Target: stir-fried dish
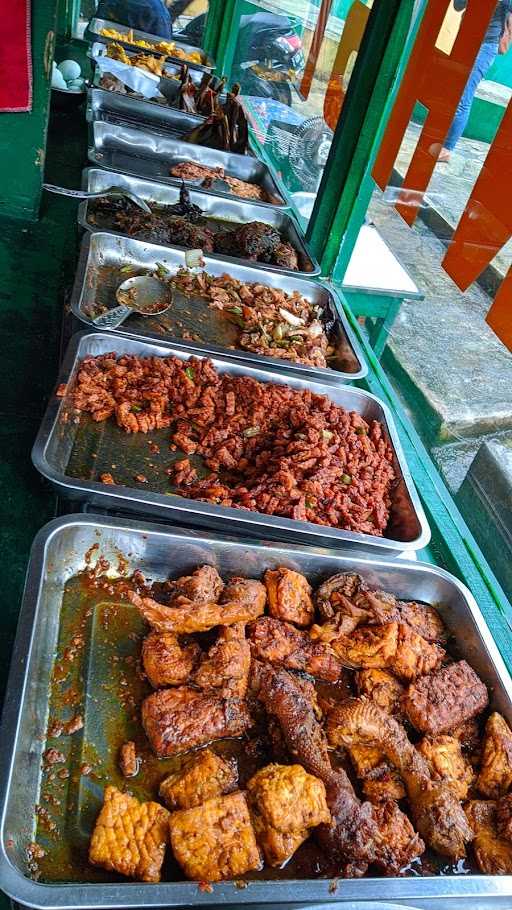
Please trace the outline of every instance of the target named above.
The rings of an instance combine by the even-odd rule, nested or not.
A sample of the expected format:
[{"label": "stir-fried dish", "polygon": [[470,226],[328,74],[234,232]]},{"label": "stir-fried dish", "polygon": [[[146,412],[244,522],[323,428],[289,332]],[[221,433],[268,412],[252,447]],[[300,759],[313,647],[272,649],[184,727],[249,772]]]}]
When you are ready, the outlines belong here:
[{"label": "stir-fried dish", "polygon": [[[170,450],[184,452],[184,457],[170,464],[167,472],[175,490],[185,497],[378,536],[382,536],[388,523],[395,480],[392,449],[379,420],[366,421],[362,416],[333,403],[327,396],[285,385],[264,383],[243,375],[217,372],[211,361],[192,357],[184,361],[174,357],[142,357],[110,353],[82,360],[69,397],[73,407],[89,413],[94,421],[103,422],[112,418],[125,433],[147,433],[168,428]],[[199,457],[207,472],[199,477]]]},{"label": "stir-fried dish", "polygon": [[230,191],[235,195],[244,198],[267,202],[271,201],[264,189],[257,185],[239,179],[226,174],[223,167],[210,167],[191,161],[183,161],[173,166],[170,170],[170,176],[178,177],[186,182],[194,182],[205,188],[216,188],[221,180],[222,185],[220,188],[224,191]]},{"label": "stir-fried dish", "polygon": [[[118,589],[107,576],[95,578],[95,585],[114,591],[140,614],[147,628],[140,644],[140,670],[153,690],[133,707],[157,761],[176,759],[173,772],[154,777],[152,800],[140,801],[129,791],[146,766],[134,741],[123,742],[118,758],[124,786],[102,780],[103,805],[91,827],[89,861],[95,866],[146,882],[160,882],[165,856],[172,856],[185,877],[203,884],[283,868],[307,842],[318,849],[321,861],[312,875],[355,877],[366,875],[429,874],[467,860],[485,873],[512,873],[512,732],[502,715],[488,710],[489,691],[468,663],[450,655],[450,637],[436,608],[372,588],[357,574],[346,572],[327,578],[315,591],[303,574],[281,565],[266,571],[261,579],[221,577],[214,567],[204,564],[187,576],[151,583],[138,571]],[[238,759],[221,750],[223,742],[242,738]]]},{"label": "stir-fried dish", "polygon": [[145,49],[153,50],[166,56],[177,58],[186,61],[194,63],[202,63],[202,57],[200,51],[186,51],[174,42],[170,41],[161,40],[157,42],[151,42],[144,39],[135,39],[132,28],[125,32],[121,32],[113,28],[101,28],[99,34],[116,42],[120,41],[131,45]]}]

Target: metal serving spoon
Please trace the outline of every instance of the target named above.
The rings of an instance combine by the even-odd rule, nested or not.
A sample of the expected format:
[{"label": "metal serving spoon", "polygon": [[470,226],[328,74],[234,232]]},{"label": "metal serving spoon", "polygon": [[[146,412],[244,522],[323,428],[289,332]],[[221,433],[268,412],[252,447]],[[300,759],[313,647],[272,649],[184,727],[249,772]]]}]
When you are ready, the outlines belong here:
[{"label": "metal serving spoon", "polygon": [[90,199],[106,197],[115,198],[119,198],[126,197],[141,209],[147,214],[151,214],[151,210],[145,201],[134,193],[119,186],[114,186],[107,188],[103,191],[96,192],[92,192],[85,190],[76,190],[45,183],[42,187],[50,192],[57,194],[80,199]]},{"label": "metal serving spoon", "polygon": [[170,308],[172,301],[172,293],[168,286],[156,278],[149,276],[135,276],[124,281],[116,290],[116,299],[120,305],[94,319],[93,324],[99,328],[116,328],[122,324],[126,318],[134,312],[143,316],[159,315]]}]

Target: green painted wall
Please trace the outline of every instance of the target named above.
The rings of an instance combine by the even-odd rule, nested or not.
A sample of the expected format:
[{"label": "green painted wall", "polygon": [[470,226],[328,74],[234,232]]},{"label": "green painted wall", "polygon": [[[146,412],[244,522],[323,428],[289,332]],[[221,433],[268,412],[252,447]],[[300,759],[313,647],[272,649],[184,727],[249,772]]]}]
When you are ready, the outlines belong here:
[{"label": "green painted wall", "polygon": [[57,14],[57,0],[36,0],[32,4],[32,54],[33,76],[33,107],[31,112],[14,114],[0,113],[0,158],[2,165],[0,172],[0,215],[32,220],[37,219],[40,199],[44,165],[50,94],[50,79],[54,48]]},{"label": "green painted wall", "polygon": [[493,65],[489,71],[487,78],[498,83],[512,87],[512,49],[506,55],[498,55]]}]

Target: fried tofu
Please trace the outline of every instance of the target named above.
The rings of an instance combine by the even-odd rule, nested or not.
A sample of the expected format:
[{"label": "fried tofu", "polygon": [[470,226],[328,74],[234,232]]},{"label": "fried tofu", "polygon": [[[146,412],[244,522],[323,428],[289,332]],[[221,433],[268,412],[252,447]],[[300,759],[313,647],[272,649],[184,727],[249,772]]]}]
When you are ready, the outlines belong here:
[{"label": "fried tofu", "polygon": [[251,821],[245,795],[239,791],[232,794],[211,799],[197,807],[177,811],[171,814],[169,823],[171,843],[174,856],[188,878],[196,881],[213,882],[240,877],[248,872],[262,868],[262,860]]},{"label": "fried tofu", "polygon": [[502,716],[495,711],[489,717],[486,724],[483,746],[481,766],[477,781],[477,788],[481,793],[490,798],[497,799],[507,793],[512,784],[512,731]]},{"label": "fried tofu", "polygon": [[303,627],[311,626],[314,616],[314,608],[311,595],[312,590],[306,578],[299,573],[284,567],[279,567],[274,570],[267,570],[264,577],[267,593],[269,612],[272,617]]},{"label": "fried tofu", "polygon": [[270,764],[257,772],[247,784],[248,797],[257,838],[265,856],[266,862],[272,866],[281,866],[308,837],[311,829],[323,823],[330,824],[331,817],[326,801],[326,792],[323,782],[305,771],[301,765],[286,765]]},{"label": "fried tofu", "polygon": [[463,756],[460,742],[456,737],[448,735],[439,735],[435,737],[425,737],[418,743],[417,748],[426,761],[433,780],[444,780],[451,788],[459,799],[463,800],[467,798],[468,791],[474,779],[474,772],[469,763]]},{"label": "fried tofu", "polygon": [[142,649],[142,661],[144,670],[151,685],[155,688],[167,686],[178,686],[187,682],[191,674],[197,666],[202,652],[198,644],[192,643],[185,645],[180,644],[177,637],[174,633],[153,631],[144,638]]},{"label": "fried tofu", "polygon": [[243,698],[247,692],[251,659],[250,645],[245,636],[245,625],[241,623],[230,626],[221,627],[216,641],[205,656],[194,676],[194,683],[202,689],[210,689],[226,698],[233,697]]},{"label": "fried tofu", "polygon": [[497,825],[497,801],[471,800],[464,807],[469,824],[474,834],[473,850],[478,866],[482,873],[491,875],[512,874],[512,843],[499,835]]},{"label": "fried tofu", "polygon": [[398,713],[400,700],[405,690],[404,685],[389,672],[385,670],[377,669],[368,669],[359,671],[355,675],[355,680],[358,694],[366,696],[376,703],[381,709],[392,715]]},{"label": "fried tofu", "polygon": [[165,778],[160,785],[159,794],[166,804],[171,810],[191,808],[200,805],[210,799],[224,795],[235,790],[238,782],[238,773],[235,760],[227,761],[209,749],[204,749],[196,754],[178,771]]},{"label": "fried tofu", "polygon": [[161,689],[146,698],[142,704],[142,722],[147,736],[154,750],[159,757],[166,757],[178,754],[219,739],[240,736],[253,725],[245,700],[239,699],[225,699],[213,694],[183,686],[172,689]]},{"label": "fried tofu", "polygon": [[433,736],[443,733],[448,733],[484,710],[488,703],[488,693],[486,687],[466,661],[462,660],[444,667],[436,672],[430,673],[409,686],[402,701],[402,708],[410,722],[418,731]]},{"label": "fried tofu", "polygon": [[89,850],[89,859],[92,864],[144,882],[159,882],[166,846],[169,841],[168,827],[170,814],[165,808],[154,802],[141,803],[133,797],[111,786],[106,786],[104,794],[104,802],[92,834]]}]

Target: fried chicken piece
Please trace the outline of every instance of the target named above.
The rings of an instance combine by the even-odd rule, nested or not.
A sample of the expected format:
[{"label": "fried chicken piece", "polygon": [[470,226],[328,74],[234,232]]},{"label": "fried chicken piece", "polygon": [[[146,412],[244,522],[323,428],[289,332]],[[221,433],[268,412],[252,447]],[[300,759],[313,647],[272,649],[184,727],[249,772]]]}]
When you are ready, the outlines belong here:
[{"label": "fried chicken piece", "polygon": [[170,814],[165,808],[154,802],[141,803],[136,799],[112,786],[106,786],[104,793],[104,802],[93,831],[89,848],[89,859],[92,864],[144,882],[159,882],[166,846],[169,840],[168,825]]},{"label": "fried chicken piece", "polygon": [[272,617],[283,621],[292,623],[300,627],[307,627],[312,623],[314,616],[314,608],[311,597],[311,588],[304,575],[284,567],[279,567],[274,570],[266,570],[264,578],[268,598],[269,612]]},{"label": "fried chicken piece", "polygon": [[316,605],[322,618],[328,621],[340,614],[347,619],[344,634],[348,634],[360,624],[377,625],[394,621],[404,623],[428,642],[442,641],[447,637],[444,624],[438,612],[429,605],[413,602],[401,601],[392,594],[371,589],[357,573],[341,573],[330,578],[320,586],[316,593],[315,599]]},{"label": "fried chicken piece", "polygon": [[255,839],[245,795],[239,791],[232,794],[211,799],[199,806],[172,813],[170,819],[170,837],[174,856],[188,878],[196,881],[209,882],[237,878],[248,872],[262,868],[261,855]]},{"label": "fried chicken piece", "polygon": [[355,744],[374,745],[397,768],[406,787],[416,828],[427,844],[440,853],[455,859],[465,856],[465,844],[473,838],[462,809],[451,788],[443,781],[432,781],[426,761],[409,740],[403,726],[372,702],[359,698],[349,700],[329,712],[327,724],[327,736],[332,745],[350,748]]},{"label": "fried chicken piece", "polygon": [[411,684],[408,688],[402,701],[402,708],[410,722],[418,731],[434,736],[441,733],[447,733],[484,710],[488,703],[488,695],[486,687],[465,660],[451,664]]},{"label": "fried chicken piece", "polygon": [[160,757],[166,757],[184,752],[218,739],[240,736],[253,725],[245,700],[239,699],[226,699],[184,686],[179,688],[158,690],[142,702],[142,722],[147,736],[156,754]]},{"label": "fried chicken piece", "polygon": [[198,603],[214,603],[218,601],[224,589],[224,584],[217,570],[209,565],[200,566],[189,576],[183,576],[170,583],[173,592],[168,606],[179,606],[183,603],[193,602]]},{"label": "fried chicken piece", "polygon": [[404,798],[406,794],[404,786],[397,771],[391,767],[380,750],[374,746],[355,744],[348,751],[357,777],[363,781],[363,790],[366,796],[373,800],[393,799],[398,800]]},{"label": "fried chicken piece", "polygon": [[349,635],[339,635],[335,623],[327,623],[322,626],[313,626],[310,633],[313,640],[329,644],[345,665],[367,669],[388,669],[399,677],[408,680],[412,680],[429,672],[439,666],[446,652],[439,646],[428,642],[403,623],[390,622],[377,626],[361,626]]},{"label": "fried chicken piece", "polygon": [[492,712],[486,723],[480,772],[476,784],[479,791],[491,799],[497,799],[507,793],[512,784],[512,731],[502,716],[496,712]]},{"label": "fried chicken piece", "polygon": [[287,750],[292,757],[298,760],[307,772],[322,780],[326,788],[326,799],[332,818],[331,824],[319,826],[316,833],[324,849],[342,864],[343,874],[348,877],[364,875],[369,863],[374,861],[376,856],[376,842],[379,838],[379,831],[373,816],[372,806],[368,803],[360,804],[354,792],[351,782],[343,769],[333,770],[330,763],[325,733],[317,720],[312,706],[293,674],[267,666],[260,670],[260,683],[259,696],[268,714],[276,719],[282,731]]},{"label": "fried chicken piece", "polygon": [[490,875],[512,874],[512,844],[500,835],[498,830],[497,805],[496,801],[471,800],[465,804],[465,810],[468,821],[474,834],[473,847],[474,854],[479,868],[482,873]]},{"label": "fried chicken piece", "polygon": [[373,806],[373,815],[377,823],[381,837],[379,842],[380,850],[375,864],[383,869],[386,875],[395,876],[415,859],[422,855],[425,849],[425,845],[419,835],[414,829],[408,817],[400,809],[396,801],[388,799]]},{"label": "fried chicken piece", "polygon": [[496,823],[499,836],[512,842],[512,793],[498,800],[496,808]]},{"label": "fried chicken piece", "polygon": [[271,617],[263,617],[250,626],[249,633],[253,658],[268,662],[274,665],[306,672],[313,676],[326,681],[334,682],[338,680],[342,672],[343,666],[329,645],[313,641],[307,633],[300,631],[290,624]]},{"label": "fried chicken piece", "polygon": [[467,799],[468,791],[474,780],[474,773],[469,763],[462,754],[460,741],[456,737],[448,735],[440,735],[435,737],[424,737],[417,745],[417,749],[426,760],[432,780],[444,780],[451,788],[459,800]]},{"label": "fried chicken piece", "polygon": [[200,805],[210,799],[215,798],[236,790],[238,782],[238,771],[234,760],[227,761],[209,749],[203,749],[192,757],[180,770],[169,775],[160,784],[159,795],[171,810],[191,808]]},{"label": "fried chicken piece", "polygon": [[198,665],[202,653],[200,646],[193,642],[187,645],[181,645],[173,632],[164,632],[152,631],[144,638],[142,646],[142,661],[144,670],[151,685],[155,688],[180,685],[187,682],[191,674]]},{"label": "fried chicken piece", "polygon": [[119,762],[120,770],[125,778],[131,778],[137,776],[140,766],[140,760],[137,755],[135,742],[131,741],[127,741],[120,747]]},{"label": "fried chicken piece", "polygon": [[231,626],[225,626],[221,627],[216,641],[204,658],[194,675],[194,683],[201,688],[214,690],[225,698],[237,697],[242,699],[247,692],[251,658],[250,646],[245,636],[245,626],[242,622]]},{"label": "fried chicken piece", "polygon": [[405,690],[404,685],[388,671],[379,669],[368,669],[356,672],[355,677],[355,681],[358,693],[369,698],[388,714],[399,714],[400,704],[400,700]]},{"label": "fried chicken piece", "polygon": [[257,839],[264,852],[266,862],[271,866],[280,866],[291,857],[296,850],[308,837],[312,829],[323,823],[330,824],[331,816],[326,802],[325,787],[322,781],[306,772],[301,765],[285,765],[271,764],[259,770],[247,783],[248,798]]},{"label": "fried chicken piece", "polygon": [[[239,579],[236,585],[229,585],[224,589],[222,603],[196,602],[185,603],[176,607],[165,606],[149,597],[142,597],[134,592],[128,592],[129,599],[151,626],[159,632],[173,632],[177,634],[206,631],[219,625],[232,625],[236,623],[245,623],[254,620],[263,613],[266,601],[266,589],[260,582],[248,579]],[[235,595],[233,600],[223,600],[228,590]]]}]

